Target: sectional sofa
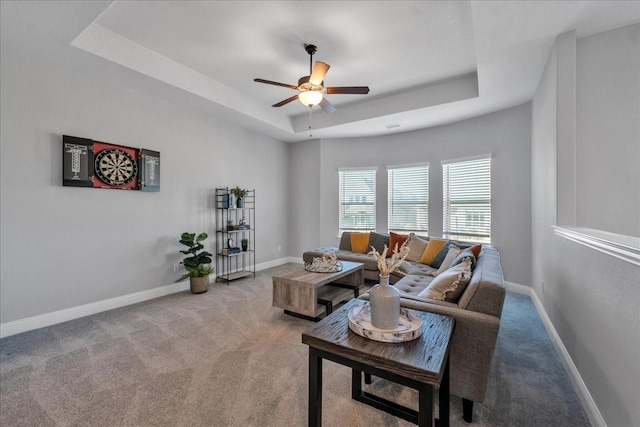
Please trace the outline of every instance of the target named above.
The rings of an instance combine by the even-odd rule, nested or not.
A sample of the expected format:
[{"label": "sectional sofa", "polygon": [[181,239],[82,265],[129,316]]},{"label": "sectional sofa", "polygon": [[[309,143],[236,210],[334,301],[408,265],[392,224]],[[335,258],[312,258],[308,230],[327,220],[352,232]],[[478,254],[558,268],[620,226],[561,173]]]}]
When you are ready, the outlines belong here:
[{"label": "sectional sofa", "polygon": [[[401,293],[401,306],[413,309],[451,316],[455,318],[456,323],[451,345],[450,360],[450,393],[463,399],[463,413],[465,421],[472,422],[473,402],[482,403],[485,398],[500,322],[505,295],[505,286],[499,253],[496,249],[489,245],[483,244],[474,260],[470,280],[463,290],[459,289],[455,299],[436,299],[429,297],[430,293],[429,287],[436,278],[433,274],[441,269],[419,261],[405,261],[401,269],[390,277],[390,281]],[[365,270],[365,279],[378,281],[378,271],[374,257],[365,253],[352,251],[350,232],[343,232],[339,247],[322,247],[303,253],[303,260],[308,263],[325,252],[334,252],[339,260],[363,262]],[[447,246],[454,245],[464,250],[475,245],[470,242],[448,241]],[[374,233],[371,237],[370,243],[380,244],[380,239],[381,234]],[[359,297],[368,300],[368,292]],[[431,238],[421,237],[422,243]],[[419,236],[412,235],[409,239],[409,246],[412,238]]]}]

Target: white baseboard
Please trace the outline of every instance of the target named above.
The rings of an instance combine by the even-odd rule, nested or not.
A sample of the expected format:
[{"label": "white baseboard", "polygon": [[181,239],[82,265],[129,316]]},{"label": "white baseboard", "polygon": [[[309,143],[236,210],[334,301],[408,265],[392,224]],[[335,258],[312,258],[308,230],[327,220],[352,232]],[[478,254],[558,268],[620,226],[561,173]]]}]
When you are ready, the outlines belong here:
[{"label": "white baseboard", "polygon": [[597,427],[608,427],[580,374],[564,344],[552,323],[535,291],[532,287],[505,281],[506,289],[516,293],[530,296],[535,307],[555,348],[559,355],[564,367],[565,367],[581,401],[592,426]]},{"label": "white baseboard", "polygon": [[[36,316],[0,324],[0,338],[2,338],[21,333],[45,327],[110,310],[145,301],[175,293],[187,290],[189,289],[189,282],[185,281],[109,299],[86,304]],[[302,258],[290,257],[284,257],[255,265],[255,270],[258,271],[289,263],[302,263]],[[215,276],[211,275],[209,280],[213,283],[215,280]]]},{"label": "white baseboard", "polygon": [[20,333],[25,332],[60,323],[133,304],[160,297],[190,289],[189,288],[189,281],[185,281],[117,297],[73,307],[27,318],[0,324],[0,338],[2,338]]}]

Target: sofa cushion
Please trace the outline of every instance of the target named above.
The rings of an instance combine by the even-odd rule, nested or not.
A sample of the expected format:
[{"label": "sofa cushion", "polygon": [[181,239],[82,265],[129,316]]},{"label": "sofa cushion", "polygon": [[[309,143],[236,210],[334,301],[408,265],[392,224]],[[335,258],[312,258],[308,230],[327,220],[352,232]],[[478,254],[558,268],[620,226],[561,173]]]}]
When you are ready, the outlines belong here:
[{"label": "sofa cushion", "polygon": [[476,258],[476,259],[478,258],[482,248],[482,244],[471,246],[470,249]]},{"label": "sofa cushion", "polygon": [[371,251],[371,247],[375,248],[378,253],[382,254],[385,246],[389,247],[389,235],[382,234],[375,232],[371,232],[369,237],[369,241],[368,245],[369,245],[367,252]]},{"label": "sofa cushion", "polygon": [[387,256],[392,256],[397,245],[398,251],[404,242],[405,243],[408,237],[408,235],[400,234],[392,232],[390,232],[389,235],[389,250],[387,254]]},{"label": "sofa cushion", "polygon": [[440,274],[432,280],[428,287],[421,292],[418,296],[425,297],[437,300],[445,300],[451,302],[457,302],[471,279],[471,260],[465,259],[464,261]]},{"label": "sofa cushion", "polygon": [[[453,241],[449,240],[448,239],[436,255],[429,264],[431,266],[437,269],[438,269],[446,256],[448,252],[449,247],[450,247],[455,244],[454,243]],[[457,245],[455,246],[459,247],[461,246]]]},{"label": "sofa cushion", "polygon": [[475,269],[476,265],[476,258],[470,248],[467,248],[460,252],[451,265],[452,267],[462,263],[465,258],[469,258],[471,262],[471,270]]},{"label": "sofa cushion", "polygon": [[445,245],[447,241],[443,239],[435,238],[431,238],[420,259],[419,258],[419,262],[423,264],[430,264],[433,259],[439,252],[441,248]]},{"label": "sofa cushion", "polygon": [[434,276],[437,276],[447,270],[452,266],[454,260],[461,251],[458,247],[454,245],[450,245],[448,251],[448,252],[437,271],[435,271],[431,274]]},{"label": "sofa cushion", "polygon": [[430,241],[421,238],[413,233],[410,233],[407,242],[407,246],[409,250],[406,260],[417,262],[419,261],[423,253],[427,247]]},{"label": "sofa cushion", "polygon": [[405,260],[402,264],[399,269],[403,275],[418,275],[434,277],[431,274],[436,270],[431,267],[427,265],[418,262],[408,261]]},{"label": "sofa cushion", "polygon": [[368,246],[369,246],[370,233],[368,232],[364,233],[360,232],[350,232],[351,248],[352,251],[358,253],[365,253],[369,252]]}]

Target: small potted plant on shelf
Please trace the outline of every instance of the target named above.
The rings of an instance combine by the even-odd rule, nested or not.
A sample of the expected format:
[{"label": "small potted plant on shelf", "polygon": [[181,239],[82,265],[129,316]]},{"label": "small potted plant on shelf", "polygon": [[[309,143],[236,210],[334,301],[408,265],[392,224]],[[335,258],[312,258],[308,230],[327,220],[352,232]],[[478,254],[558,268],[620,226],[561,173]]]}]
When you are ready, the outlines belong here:
[{"label": "small potted plant on shelf", "polygon": [[232,219],[228,219],[227,222],[227,231],[232,231],[233,229],[233,221]]},{"label": "small potted plant on shelf", "polygon": [[241,246],[243,251],[247,251],[248,247],[248,242],[249,242],[247,238],[243,238],[242,240],[241,238]]},{"label": "small potted plant on shelf", "polygon": [[237,208],[242,208],[243,206],[243,198],[248,194],[248,190],[240,188],[239,186],[235,186],[237,187],[231,189],[230,191],[236,198],[236,204]]},{"label": "small potted plant on shelf", "polygon": [[187,272],[180,277],[176,282],[182,281],[188,277],[190,280],[190,289],[192,293],[197,294],[207,292],[209,287],[209,275],[215,271],[211,266],[212,259],[211,258],[212,254],[204,250],[202,243],[209,236],[203,232],[199,234],[185,232],[181,236],[180,243],[188,247],[188,249],[179,251],[183,254],[188,255],[181,263]]}]

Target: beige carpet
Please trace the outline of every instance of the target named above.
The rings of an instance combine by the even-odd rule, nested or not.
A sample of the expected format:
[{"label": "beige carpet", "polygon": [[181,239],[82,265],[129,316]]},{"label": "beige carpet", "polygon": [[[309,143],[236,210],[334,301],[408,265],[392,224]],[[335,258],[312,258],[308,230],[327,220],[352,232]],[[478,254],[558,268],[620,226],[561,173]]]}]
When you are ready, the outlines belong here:
[{"label": "beige carpet", "polygon": [[[301,343],[301,334],[312,322],[285,315],[271,304],[271,276],[298,266],[288,265],[259,272],[257,277],[229,284],[214,284],[206,294],[194,295],[186,292],[64,323],[0,340],[0,426],[16,426],[305,426],[307,422],[307,346]],[[518,295],[509,295],[504,310],[513,316],[501,330],[487,402],[474,408],[475,425],[583,426],[589,423],[545,333],[529,299]],[[325,360],[323,382],[323,426],[408,426],[412,424],[350,399],[350,369]],[[378,379],[371,387],[373,391],[415,408],[418,396],[411,390]],[[463,426],[460,399],[452,397],[452,426]],[[518,337],[544,350],[539,356],[528,348],[518,354]],[[532,319],[540,324],[536,332],[530,331]],[[523,311],[527,317],[518,322]]]}]

